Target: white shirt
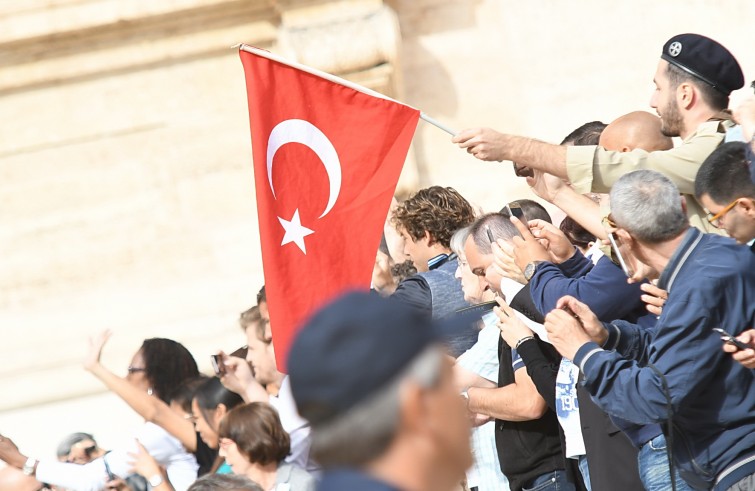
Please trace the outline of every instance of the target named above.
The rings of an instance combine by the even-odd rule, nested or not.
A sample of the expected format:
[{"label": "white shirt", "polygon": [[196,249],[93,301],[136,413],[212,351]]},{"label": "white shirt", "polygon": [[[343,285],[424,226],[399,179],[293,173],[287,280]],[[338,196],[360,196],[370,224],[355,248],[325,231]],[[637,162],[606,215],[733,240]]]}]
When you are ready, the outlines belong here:
[{"label": "white shirt", "polygon": [[[130,463],[134,459],[127,454],[137,452],[136,442],[132,440],[105,455],[85,465],[65,463],[54,461],[39,461],[36,473],[37,480],[77,491],[98,491],[103,489],[108,479],[104,458],[113,475],[124,478],[133,473]],[[176,491],[185,491],[197,478],[198,465],[193,454],[187,452],[177,439],[155,424],[146,422],[133,438],[142,443],[152,457],[161,465],[165,467],[170,481]],[[148,479],[153,476],[144,476]]]},{"label": "white shirt", "polygon": [[269,397],[269,402],[278,412],[283,429],[290,435],[291,443],[291,452],[284,462],[295,464],[304,469],[310,472],[315,472],[319,470],[319,466],[310,459],[310,451],[311,443],[309,423],[303,418],[298,413],[292,393],[289,378],[286,375],[281,384],[279,392],[277,397],[273,396]]}]

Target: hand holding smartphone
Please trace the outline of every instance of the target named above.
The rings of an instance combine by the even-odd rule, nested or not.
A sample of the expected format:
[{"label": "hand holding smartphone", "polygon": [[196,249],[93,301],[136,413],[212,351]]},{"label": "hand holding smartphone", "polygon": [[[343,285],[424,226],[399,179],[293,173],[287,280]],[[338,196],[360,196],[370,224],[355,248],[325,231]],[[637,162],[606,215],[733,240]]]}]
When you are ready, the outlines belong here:
[{"label": "hand holding smartphone", "polygon": [[613,233],[608,233],[607,236],[613,250],[618,261],[622,269],[628,278],[633,278],[634,272],[628,266],[628,264],[623,257],[621,253],[616,239]]},{"label": "hand holding smartphone", "polygon": [[713,331],[717,332],[721,337],[722,341],[729,343],[735,346],[740,350],[745,350],[751,347],[741,342],[735,338],[735,336],[720,328],[713,328]]},{"label": "hand holding smartphone", "polygon": [[224,356],[221,354],[217,354],[215,355],[211,355],[211,363],[216,376],[220,377],[224,376],[226,372],[226,368],[224,362]]}]

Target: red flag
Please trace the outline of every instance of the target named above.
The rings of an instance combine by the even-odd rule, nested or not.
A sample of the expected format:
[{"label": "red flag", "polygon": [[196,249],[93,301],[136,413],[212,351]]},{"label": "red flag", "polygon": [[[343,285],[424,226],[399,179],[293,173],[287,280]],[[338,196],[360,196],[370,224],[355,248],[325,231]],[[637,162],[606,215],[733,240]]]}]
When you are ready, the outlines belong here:
[{"label": "red flag", "polygon": [[370,95],[294,67],[242,49],[240,55],[245,72],[251,128],[256,193],[266,291],[277,362],[280,371],[285,371],[287,353],[298,328],[322,304],[348,289],[368,289],[385,218],[419,117],[417,110],[390,100]]}]

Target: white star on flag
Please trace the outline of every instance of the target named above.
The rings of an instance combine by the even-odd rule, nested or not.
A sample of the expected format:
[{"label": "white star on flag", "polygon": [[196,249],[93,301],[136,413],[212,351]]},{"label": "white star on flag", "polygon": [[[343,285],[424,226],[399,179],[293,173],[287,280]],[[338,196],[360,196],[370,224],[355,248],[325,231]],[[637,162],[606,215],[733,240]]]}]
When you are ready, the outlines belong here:
[{"label": "white star on flag", "polygon": [[285,234],[281,243],[281,246],[294,242],[306,256],[306,248],[304,238],[305,237],[314,233],[314,231],[301,225],[298,208],[296,210],[291,220],[289,221],[278,216],[279,221],[285,230]]}]

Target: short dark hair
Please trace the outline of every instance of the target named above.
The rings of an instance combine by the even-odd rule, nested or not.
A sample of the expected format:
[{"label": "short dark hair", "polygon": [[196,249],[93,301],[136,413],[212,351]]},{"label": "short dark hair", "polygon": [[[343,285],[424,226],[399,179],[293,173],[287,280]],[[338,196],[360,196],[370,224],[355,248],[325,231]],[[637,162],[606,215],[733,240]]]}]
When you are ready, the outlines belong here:
[{"label": "short dark hair", "polygon": [[749,171],[749,163],[747,159],[747,144],[743,142],[729,142],[721,145],[708,156],[699,169],[695,181],[695,194],[698,199],[707,194],[715,202],[719,204],[727,204],[736,199],[744,197],[755,198],[755,184],[751,181]]},{"label": "short dark hair", "polygon": [[198,479],[189,487],[187,491],[264,491],[259,485],[244,475],[226,474],[206,474]]},{"label": "short dark hair", "polygon": [[712,110],[721,111],[727,109],[729,105],[729,95],[718,90],[713,86],[707,83],[688,72],[669,62],[667,68],[667,74],[669,81],[669,86],[670,90],[674,90],[681,84],[687,82],[693,84],[700,92],[703,100]]},{"label": "short dark hair", "polygon": [[184,381],[173,393],[169,402],[178,404],[185,412],[190,413],[192,412],[191,405],[196,391],[209,377],[205,375],[201,374],[198,377]]},{"label": "short dark hair", "polygon": [[583,248],[587,248],[591,242],[595,242],[597,240],[595,236],[584,228],[573,219],[567,215],[562,221],[559,228],[567,237],[573,245]]},{"label": "short dark hair", "polygon": [[476,218],[472,206],[455,189],[448,187],[433,186],[421,190],[397,206],[393,219],[394,224],[403,229],[415,240],[421,240],[428,231],[433,241],[438,243],[447,248],[450,248],[450,239],[455,231],[470,224]]},{"label": "short dark hair", "polygon": [[211,377],[200,385],[195,391],[194,398],[206,422],[211,426],[212,418],[211,413],[215,411],[221,403],[229,410],[244,403],[243,399],[236,393],[224,387],[218,377]]},{"label": "short dark hair", "polygon": [[487,230],[489,229],[494,240],[503,239],[507,241],[511,240],[515,236],[521,236],[515,225],[510,220],[508,216],[502,213],[490,213],[484,215],[474,222],[470,228],[469,237],[472,237],[474,243],[481,254],[491,254],[492,252],[490,237],[488,237]]},{"label": "short dark hair", "polygon": [[174,390],[186,380],[197,377],[199,373],[196,362],[190,352],[181,344],[173,340],[161,338],[152,338],[144,341],[140,349],[145,366],[145,375],[150,384],[154,394],[158,396],[164,403],[169,403]]},{"label": "short dark hair", "polygon": [[[509,206],[513,204],[515,205],[519,205],[526,221],[538,219],[543,220],[549,223],[552,223],[552,219],[545,207],[536,201],[529,199],[518,199],[520,200],[515,200],[509,203]],[[510,215],[505,207],[499,212],[508,217]]]},{"label": "short dark hair", "polygon": [[608,125],[599,121],[593,121],[584,124],[573,131],[565,137],[561,144],[562,145],[570,144],[575,146],[598,145],[600,137],[603,131]]},{"label": "short dark hair", "polygon": [[218,434],[220,438],[228,438],[236,444],[240,453],[251,463],[266,465],[283,461],[290,454],[290,436],[283,428],[277,411],[267,403],[253,402],[233,409],[221,420]]}]

